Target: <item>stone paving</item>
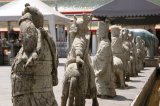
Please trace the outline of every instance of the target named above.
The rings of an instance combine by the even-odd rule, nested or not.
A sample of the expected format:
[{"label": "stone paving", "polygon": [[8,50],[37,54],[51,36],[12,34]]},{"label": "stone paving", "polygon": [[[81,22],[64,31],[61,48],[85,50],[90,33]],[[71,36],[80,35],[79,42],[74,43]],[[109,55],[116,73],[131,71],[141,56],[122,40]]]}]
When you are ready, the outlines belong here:
[{"label": "stone paving", "polygon": [[[137,96],[141,91],[143,88],[143,87],[148,80],[149,76],[152,74],[155,69],[154,67],[148,67],[143,70],[140,72],[138,77],[132,77],[130,82],[128,82],[126,83],[130,86],[128,88],[123,90],[124,89],[116,89],[117,95],[115,98],[111,99],[102,99],[98,98],[99,104],[101,106],[130,106],[130,105],[132,102]],[[0,106],[12,106],[11,95],[11,90],[10,73],[11,67],[9,66],[0,66]],[[57,86],[53,88],[56,99],[59,105],[60,105],[60,101],[62,86],[62,82],[64,71],[64,64],[66,60],[65,58],[61,58],[59,61],[58,74],[59,82],[58,86]],[[86,106],[91,106],[92,102],[92,100],[88,99],[86,101]]]}]

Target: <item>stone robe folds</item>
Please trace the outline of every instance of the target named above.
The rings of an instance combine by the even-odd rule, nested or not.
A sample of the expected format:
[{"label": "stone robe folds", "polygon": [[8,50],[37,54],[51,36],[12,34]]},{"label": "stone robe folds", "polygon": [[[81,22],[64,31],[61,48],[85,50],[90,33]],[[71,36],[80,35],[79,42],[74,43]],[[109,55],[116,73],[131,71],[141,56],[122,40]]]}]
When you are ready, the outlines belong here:
[{"label": "stone robe folds", "polygon": [[[13,106],[57,106],[57,103],[54,96],[53,89],[52,87],[58,84],[57,71],[58,60],[54,41],[50,38],[47,32],[42,28],[36,28],[30,19],[29,21],[28,18],[28,13],[21,18],[22,22],[20,24],[21,33],[23,34],[23,37],[27,37],[29,35],[33,36],[37,36],[37,42],[30,38],[28,39],[31,39],[27,41],[29,41],[30,45],[26,46],[24,46],[29,48],[33,46],[31,43],[37,43],[35,48],[28,56],[25,51],[23,45],[18,54],[15,58],[14,62],[12,66],[11,74],[12,88]],[[24,38],[22,39],[26,39],[28,38]]]}]

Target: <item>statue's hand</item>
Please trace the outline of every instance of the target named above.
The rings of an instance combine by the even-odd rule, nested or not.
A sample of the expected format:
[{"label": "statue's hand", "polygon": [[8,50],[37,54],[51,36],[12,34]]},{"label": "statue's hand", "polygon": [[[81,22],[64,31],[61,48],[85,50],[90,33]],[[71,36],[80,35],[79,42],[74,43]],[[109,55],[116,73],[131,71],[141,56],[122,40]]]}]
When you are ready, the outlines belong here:
[{"label": "statue's hand", "polygon": [[84,61],[79,57],[81,56],[77,56],[76,59],[76,61],[78,68],[82,68],[84,64]]},{"label": "statue's hand", "polygon": [[101,76],[103,73],[102,71],[96,71],[95,73],[95,77]]},{"label": "statue's hand", "polygon": [[34,62],[33,63],[33,58],[29,58],[25,65],[24,64],[24,68],[28,67],[29,66],[33,66]]},{"label": "statue's hand", "polygon": [[24,67],[33,66],[34,64],[34,60],[37,60],[38,58],[38,57],[37,53],[33,53],[32,55],[27,61]]}]

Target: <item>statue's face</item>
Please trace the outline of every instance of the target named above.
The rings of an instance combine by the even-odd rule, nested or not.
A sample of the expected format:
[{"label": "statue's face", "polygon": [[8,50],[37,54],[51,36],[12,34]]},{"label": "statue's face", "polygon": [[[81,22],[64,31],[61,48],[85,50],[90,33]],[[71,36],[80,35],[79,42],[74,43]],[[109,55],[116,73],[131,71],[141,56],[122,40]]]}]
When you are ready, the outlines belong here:
[{"label": "statue's face", "polygon": [[34,25],[30,22],[24,22],[26,21],[22,22],[20,26],[22,39],[22,44],[25,52],[29,53],[34,52],[32,51],[36,48],[37,42],[37,38],[38,34]]},{"label": "statue's face", "polygon": [[85,23],[84,20],[82,22],[78,22],[77,25],[77,30],[81,32],[84,32],[85,33],[89,31],[88,27],[88,23]]},{"label": "statue's face", "polygon": [[111,29],[111,34],[114,36],[119,37],[120,31],[120,29],[118,28],[115,28]]}]

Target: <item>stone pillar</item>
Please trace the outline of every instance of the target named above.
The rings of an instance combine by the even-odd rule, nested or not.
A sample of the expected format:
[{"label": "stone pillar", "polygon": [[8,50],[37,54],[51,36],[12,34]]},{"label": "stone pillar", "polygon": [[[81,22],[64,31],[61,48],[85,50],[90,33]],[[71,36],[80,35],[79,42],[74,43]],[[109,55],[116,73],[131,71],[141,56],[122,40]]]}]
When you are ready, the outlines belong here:
[{"label": "stone pillar", "polygon": [[92,55],[95,55],[97,51],[97,37],[95,33],[93,33],[92,38]]},{"label": "stone pillar", "polygon": [[55,25],[55,19],[53,15],[49,16],[49,21],[48,19],[49,27],[49,31],[51,35],[52,38],[53,36],[53,40],[55,41],[56,44],[56,38]]}]

